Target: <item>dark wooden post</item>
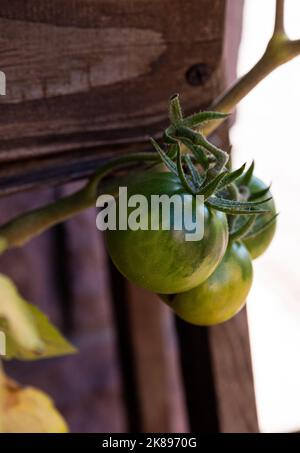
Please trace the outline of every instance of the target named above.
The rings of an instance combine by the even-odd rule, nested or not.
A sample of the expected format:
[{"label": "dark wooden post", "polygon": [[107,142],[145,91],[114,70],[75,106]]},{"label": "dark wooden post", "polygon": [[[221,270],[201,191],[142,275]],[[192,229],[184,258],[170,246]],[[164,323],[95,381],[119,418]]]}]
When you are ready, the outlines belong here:
[{"label": "dark wooden post", "polygon": [[0,96],[1,110],[1,125],[0,162],[7,164],[0,169],[0,189],[7,191],[28,188],[40,183],[59,182],[86,176],[94,170],[95,165],[113,153],[137,149],[149,149],[148,137],[159,135],[166,122],[166,105],[170,95],[179,91],[186,111],[193,111],[207,105],[218,91],[222,78],[220,62],[222,51],[224,12],[225,1],[221,0],[192,0],[188,2],[165,0],[131,0],[125,1],[63,0],[2,0],[0,15],[1,37],[0,45],[1,51],[0,67],[7,77],[7,96]]}]

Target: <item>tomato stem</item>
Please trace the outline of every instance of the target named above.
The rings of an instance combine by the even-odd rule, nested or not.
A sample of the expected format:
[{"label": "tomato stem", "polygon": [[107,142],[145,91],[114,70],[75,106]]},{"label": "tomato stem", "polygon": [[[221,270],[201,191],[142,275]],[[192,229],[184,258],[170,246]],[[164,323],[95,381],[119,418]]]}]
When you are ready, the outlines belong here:
[{"label": "tomato stem", "polygon": [[[228,113],[232,112],[236,105],[259,83],[274,70],[283,64],[291,60],[300,54],[300,39],[296,40],[289,39],[285,32],[284,25],[284,0],[276,0],[276,12],[274,30],[271,38],[262,57],[245,75],[235,82],[233,86],[226,91],[215,100],[210,107],[211,110],[215,110],[219,112]],[[225,120],[223,118],[212,121],[201,127],[201,131],[205,136],[210,134]]]},{"label": "tomato stem", "polygon": [[169,117],[171,125],[175,125],[180,122],[183,118],[183,116],[179,99],[179,95],[175,94],[170,98],[169,107]]},{"label": "tomato stem", "polygon": [[195,145],[200,146],[206,150],[210,153],[215,157],[215,163],[213,167],[208,170],[208,178],[212,179],[220,173],[221,173],[227,162],[229,157],[227,153],[221,149],[217,147],[208,141],[202,134],[184,126],[178,126],[176,131],[178,138],[184,138],[189,140]]},{"label": "tomato stem", "polygon": [[284,33],[284,12],[285,0],[277,0],[276,3],[275,17],[274,32],[273,34],[278,33]]}]

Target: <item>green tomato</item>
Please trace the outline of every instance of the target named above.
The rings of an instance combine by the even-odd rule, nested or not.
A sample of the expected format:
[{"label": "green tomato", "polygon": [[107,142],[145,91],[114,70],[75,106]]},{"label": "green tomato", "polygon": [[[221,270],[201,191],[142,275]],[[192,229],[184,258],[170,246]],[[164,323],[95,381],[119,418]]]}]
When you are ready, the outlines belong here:
[{"label": "green tomato", "polygon": [[[247,238],[243,238],[243,242],[246,246],[250,253],[252,260],[260,256],[264,253],[271,243],[275,233],[276,227],[276,221],[271,224],[265,229],[254,236]],[[270,212],[263,214],[258,215],[254,224],[250,232],[250,234],[266,223],[272,219],[276,213],[275,203],[274,203],[273,199],[266,203],[263,207],[270,210]],[[252,195],[267,188],[267,185],[258,178],[253,175],[246,187],[248,188],[250,195]],[[256,200],[266,199],[272,196],[271,192],[267,191],[269,192],[262,197]],[[241,188],[242,184],[237,181],[237,185]],[[239,222],[236,223],[239,225]]]},{"label": "green tomato", "polygon": [[[118,221],[116,230],[106,230],[106,236],[108,252],[119,271],[129,280],[139,286],[157,293],[169,294],[186,291],[198,285],[209,277],[221,260],[226,250],[228,239],[227,215],[204,206],[204,237],[198,241],[186,241],[186,234],[191,232],[191,227],[183,225],[182,229],[178,231],[173,228],[166,230],[162,229],[161,222],[158,230],[150,229],[146,230],[138,229],[134,231],[130,229],[122,230],[118,228]],[[135,194],[144,195],[149,201],[149,210],[143,215],[147,215],[149,226],[154,216],[150,210],[150,196],[165,194],[169,196],[176,194],[185,195],[185,208],[189,205],[194,215],[197,208],[193,195],[187,193],[176,176],[170,173],[147,173],[138,178],[128,189],[128,197]],[[178,213],[171,210],[170,224],[174,226]],[[128,218],[133,210],[128,207]],[[117,201],[117,212],[120,208]]]},{"label": "green tomato", "polygon": [[244,305],[252,284],[252,263],[249,253],[244,245],[239,242],[230,242],[226,252],[221,262],[214,272],[205,282],[189,291],[180,294],[165,296],[161,297],[175,312],[179,317],[188,322],[193,324],[206,326],[218,324],[230,319],[241,310]]}]

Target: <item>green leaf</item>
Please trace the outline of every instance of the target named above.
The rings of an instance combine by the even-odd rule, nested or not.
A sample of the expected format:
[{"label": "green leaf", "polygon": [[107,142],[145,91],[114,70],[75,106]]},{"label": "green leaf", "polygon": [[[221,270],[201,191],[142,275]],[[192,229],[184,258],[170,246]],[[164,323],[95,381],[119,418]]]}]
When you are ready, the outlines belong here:
[{"label": "green leaf", "polygon": [[196,113],[187,117],[183,119],[182,123],[183,125],[191,128],[199,126],[202,123],[211,120],[215,120],[227,118],[230,115],[226,113],[215,112],[209,111],[205,111],[197,113]]},{"label": "green leaf", "polygon": [[[76,348],[67,341],[62,335],[59,331],[49,320],[47,316],[43,313],[36,307],[28,303],[28,307],[34,319],[34,321],[40,337],[44,344],[44,349],[42,354],[38,358],[43,358],[60,356],[68,354],[72,354],[77,352]],[[23,355],[22,351],[15,349],[15,353],[18,353],[18,357],[26,360],[31,359],[37,358],[31,354],[30,358],[29,355],[21,356]]]},{"label": "green leaf", "polygon": [[184,172],[182,165],[182,158],[180,150],[180,148],[178,145],[177,156],[177,167],[178,175],[184,188],[190,193],[194,194],[194,190],[193,189],[189,183]]},{"label": "green leaf", "polygon": [[169,105],[169,118],[172,125],[175,125],[179,123],[183,118],[182,112],[179,99],[179,95],[175,94],[170,98]]},{"label": "green leaf", "polygon": [[203,135],[198,132],[196,132],[189,128],[184,126],[179,125],[177,128],[177,137],[181,140],[185,138],[186,139],[190,140],[193,144],[202,146],[213,155],[216,159],[216,163],[214,167],[211,171],[217,174],[219,174],[227,162],[229,157],[227,153],[221,149],[217,147],[207,140]]},{"label": "green leaf", "polygon": [[265,200],[257,202],[242,202],[231,200],[227,200],[222,198],[216,197],[212,197],[207,200],[207,204],[215,209],[225,212],[231,215],[251,215],[269,212],[271,211],[268,209],[263,209],[258,206],[264,203],[269,200]]},{"label": "green leaf", "polygon": [[[219,201],[229,206],[249,207],[249,208],[256,207],[258,206],[266,203],[272,199],[272,197],[270,197],[264,200],[254,201],[251,202],[247,201],[240,201],[225,199],[227,198],[214,197],[214,201],[215,200]],[[269,208],[267,211],[263,211],[265,212],[269,212],[270,210]]]},{"label": "green leaf", "polygon": [[219,187],[220,190],[228,186],[243,174],[245,167],[246,164],[243,164],[240,168],[232,172],[228,173],[227,174],[225,178],[223,180]]},{"label": "green leaf", "polygon": [[255,163],[253,160],[250,166],[244,175],[239,182],[239,185],[243,185],[247,186],[249,183],[252,177],[254,171]]},{"label": "green leaf", "polygon": [[163,134],[163,138],[165,143],[168,144],[177,144],[177,139],[173,137],[176,133],[175,127],[171,125],[166,129],[165,130]]},{"label": "green leaf", "polygon": [[53,401],[47,394],[40,390],[30,386],[22,387],[18,384],[10,379],[6,377],[3,378],[1,395],[3,400],[3,404],[5,412],[1,428],[1,432],[6,433],[65,433],[70,431],[66,422],[55,406]]},{"label": "green leaf", "polygon": [[173,173],[178,176],[177,166],[176,165],[170,158],[160,147],[156,141],[154,139],[150,138],[150,140],[152,144],[160,156],[163,162],[169,170]]},{"label": "green leaf", "polygon": [[183,138],[182,137],[181,141],[193,154],[196,160],[205,170],[208,169],[209,165],[209,161],[205,148],[204,148],[199,145],[194,145],[190,140]]},{"label": "green leaf", "polygon": [[27,304],[19,294],[13,282],[7,277],[0,273],[0,330],[5,333],[7,337],[12,338],[17,345],[22,349],[37,355],[37,356],[43,352],[44,348],[44,344],[40,337],[32,315]]},{"label": "green leaf", "polygon": [[259,191],[252,193],[249,197],[249,201],[253,201],[259,199],[263,197],[267,194],[268,194],[269,190],[270,190],[270,186],[268,186],[268,187]]},{"label": "green leaf", "polygon": [[46,316],[35,307],[25,301],[18,292],[12,281],[7,277],[0,273],[0,330],[6,335],[6,355],[2,358],[9,359],[13,358],[29,360],[68,354],[76,352],[74,348],[58,331],[48,320]]},{"label": "green leaf", "polygon": [[219,186],[227,175],[227,172],[222,172],[213,179],[201,189],[200,194],[204,196],[205,198],[206,199],[210,197],[214,193],[215,193]]},{"label": "green leaf", "polygon": [[253,230],[248,234],[245,236],[247,239],[254,238],[259,234],[266,230],[268,227],[275,223],[277,216],[278,218],[279,213],[276,213],[270,220],[266,222],[262,225],[253,231]]},{"label": "green leaf", "polygon": [[230,238],[233,240],[237,240],[241,239],[247,235],[247,234],[252,228],[256,220],[256,215],[252,215],[254,216],[251,216],[238,228],[230,233]]},{"label": "green leaf", "polygon": [[176,158],[177,154],[177,150],[178,144],[176,143],[177,144],[173,144],[169,145],[167,156],[173,161]]},{"label": "green leaf", "polygon": [[200,176],[199,172],[193,163],[190,155],[188,154],[187,154],[183,156],[186,164],[191,174],[194,185],[195,185],[199,190],[201,186],[204,179]]}]

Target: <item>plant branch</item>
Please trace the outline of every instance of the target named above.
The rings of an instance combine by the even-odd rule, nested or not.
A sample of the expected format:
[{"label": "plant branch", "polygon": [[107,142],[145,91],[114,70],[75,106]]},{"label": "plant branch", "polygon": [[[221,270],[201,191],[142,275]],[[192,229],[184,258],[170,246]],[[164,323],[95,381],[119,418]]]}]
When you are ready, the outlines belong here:
[{"label": "plant branch", "polygon": [[[291,60],[300,54],[300,40],[290,40],[285,33],[284,28],[284,0],[277,0],[276,5],[276,11],[274,31],[272,36],[262,57],[249,72],[242,77],[227,91],[215,100],[209,109],[224,113],[231,113],[235,107],[249,92],[274,70],[283,64]],[[219,119],[208,123],[200,130],[203,134],[208,135],[214,131],[225,119]]]},{"label": "plant branch", "polygon": [[298,40],[287,40],[286,45],[286,47],[288,51],[293,56],[292,59],[300,54],[300,39],[296,39]]},{"label": "plant branch", "polygon": [[273,34],[280,33],[285,33],[284,28],[284,10],[285,0],[277,0],[276,3],[275,19],[274,30]]}]

